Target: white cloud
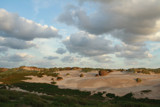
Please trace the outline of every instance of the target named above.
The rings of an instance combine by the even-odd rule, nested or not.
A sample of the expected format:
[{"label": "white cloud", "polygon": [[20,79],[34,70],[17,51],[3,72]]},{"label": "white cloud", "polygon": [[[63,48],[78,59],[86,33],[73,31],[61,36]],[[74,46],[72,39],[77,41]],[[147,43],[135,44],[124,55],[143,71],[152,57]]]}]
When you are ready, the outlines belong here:
[{"label": "white cloud", "polygon": [[1,60],[5,62],[7,61],[8,62],[22,62],[28,59],[29,58],[33,58],[33,56],[26,53],[18,53],[10,55],[1,56],[0,60]]},{"label": "white cloud", "polygon": [[59,33],[58,35],[58,30],[52,26],[50,27],[46,25],[43,26],[43,25],[36,23],[31,20],[26,19],[22,17],[21,17],[14,13],[10,13],[3,9],[0,9],[0,35],[4,37],[9,37],[25,40],[33,40],[35,38],[45,38],[60,37]]},{"label": "white cloud", "polygon": [[73,63],[77,61],[78,61],[79,63],[80,59],[72,56],[64,56],[61,60],[61,61],[69,63]]},{"label": "white cloud", "polygon": [[[71,5],[69,5],[65,10],[58,18],[59,21],[64,23],[68,25],[72,25],[82,30],[84,30],[92,34],[100,35],[103,34],[111,34],[112,36],[121,40],[124,42],[129,44],[133,42],[141,42],[146,41],[149,35],[153,35],[158,32],[160,28],[160,22],[159,24],[160,17],[160,13],[159,15],[160,9],[160,5],[159,7],[160,1],[158,0],[86,0],[82,2],[84,2],[89,1],[88,5],[91,1],[93,3],[98,3],[96,9],[93,13],[88,15],[87,11],[81,8],[82,7],[78,7]],[[116,30],[117,34],[114,34]]]},{"label": "white cloud", "polygon": [[1,46],[0,47],[0,53],[6,52],[8,49],[7,47]]},{"label": "white cloud", "polygon": [[115,49],[114,51],[114,46],[111,41],[106,39],[102,37],[98,37],[85,32],[80,32],[73,34],[63,42],[66,47],[69,51],[69,52],[73,53],[77,53],[83,56],[94,56],[107,54],[114,53]]}]

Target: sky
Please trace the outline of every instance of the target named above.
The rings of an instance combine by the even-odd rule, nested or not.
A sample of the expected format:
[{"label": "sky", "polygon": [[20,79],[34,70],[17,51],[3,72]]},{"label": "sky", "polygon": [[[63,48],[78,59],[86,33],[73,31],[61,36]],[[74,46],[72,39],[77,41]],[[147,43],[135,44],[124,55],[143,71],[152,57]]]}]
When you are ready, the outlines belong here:
[{"label": "sky", "polygon": [[13,67],[26,66],[49,67],[81,67],[104,68],[110,68],[114,69],[123,68],[159,68],[160,66],[160,0],[0,0],[0,67]]}]

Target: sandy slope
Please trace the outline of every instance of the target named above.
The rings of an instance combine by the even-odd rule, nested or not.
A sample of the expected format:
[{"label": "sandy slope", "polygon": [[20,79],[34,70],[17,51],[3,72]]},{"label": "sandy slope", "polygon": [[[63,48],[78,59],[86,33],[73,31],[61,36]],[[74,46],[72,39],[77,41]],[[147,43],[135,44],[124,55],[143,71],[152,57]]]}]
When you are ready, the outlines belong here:
[{"label": "sandy slope", "polygon": [[41,77],[33,76],[25,76],[30,78],[32,79],[23,80],[24,82],[28,82],[41,83],[50,83],[54,80],[50,80],[54,77],[43,75],[43,77],[39,78]]},{"label": "sandy slope", "polygon": [[[61,77],[62,75],[63,79],[64,80],[58,81],[57,82],[57,86],[58,84],[59,88],[64,88],[77,89],[91,91],[94,93],[95,92],[100,92],[104,91],[108,93],[113,93],[119,96],[122,96],[130,92],[134,93],[134,96],[137,98],[143,98],[147,97],[153,99],[160,99],[160,94],[156,94],[160,91],[160,75],[153,74],[151,75],[141,74],[137,74],[122,72],[117,72],[119,71],[112,72],[108,75],[103,77],[95,77],[95,74],[99,73],[96,71],[91,72],[87,73],[82,73],[86,76],[82,77],[79,77],[79,76],[81,72],[79,71],[71,70],[73,71],[59,71]],[[45,76],[41,78],[30,76],[33,79],[29,80],[25,80],[23,81],[30,82],[49,83],[53,80],[50,79],[53,77],[49,77]],[[135,79],[137,78],[141,78],[142,80],[142,82],[141,83],[137,83]],[[147,93],[142,93],[141,91],[143,90],[152,90],[151,92]],[[67,76],[66,75],[67,73],[71,74]]]}]

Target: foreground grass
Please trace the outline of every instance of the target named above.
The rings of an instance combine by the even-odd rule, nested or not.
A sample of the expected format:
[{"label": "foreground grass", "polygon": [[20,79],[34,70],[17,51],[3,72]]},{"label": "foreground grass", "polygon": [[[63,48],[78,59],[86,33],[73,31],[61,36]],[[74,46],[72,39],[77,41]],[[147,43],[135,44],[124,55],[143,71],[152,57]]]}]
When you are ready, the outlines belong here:
[{"label": "foreground grass", "polygon": [[55,77],[59,76],[58,75],[58,73],[55,73],[55,71],[51,69],[45,70],[47,69],[44,69],[40,71],[30,71],[21,69],[17,69],[13,68],[14,69],[9,69],[8,71],[2,72],[0,74],[0,82],[3,82],[5,84],[11,84],[23,82],[21,80],[31,79],[25,76],[35,76],[42,77],[44,75]]},{"label": "foreground grass", "polygon": [[29,93],[18,92],[14,91],[7,90],[5,89],[5,85],[0,85],[1,89],[0,90],[0,107],[23,107],[27,106],[36,107],[56,107],[54,106],[63,107],[82,107],[80,106],[87,107],[159,107],[160,105],[160,101],[156,100],[142,99],[135,99],[132,97],[132,93],[130,93],[122,97],[118,97],[113,94],[109,94],[105,95],[107,96],[106,98],[102,97],[102,93],[99,93],[91,96],[90,93],[91,92],[82,92],[78,90],[62,89],[60,89],[56,86],[47,84],[35,83],[28,83],[22,82],[24,83],[18,83],[10,85],[7,86],[12,87],[19,87],[22,89],[32,92],[46,93],[48,96],[41,95],[41,96]]}]

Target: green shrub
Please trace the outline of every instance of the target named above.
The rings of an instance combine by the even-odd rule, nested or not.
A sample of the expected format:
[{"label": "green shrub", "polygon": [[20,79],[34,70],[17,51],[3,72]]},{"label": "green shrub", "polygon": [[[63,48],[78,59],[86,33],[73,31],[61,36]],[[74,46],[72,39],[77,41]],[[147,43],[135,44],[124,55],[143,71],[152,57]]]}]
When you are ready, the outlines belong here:
[{"label": "green shrub", "polygon": [[138,83],[142,81],[140,78],[136,78],[136,82]]},{"label": "green shrub", "polygon": [[57,80],[63,80],[63,78],[61,77],[57,77]]},{"label": "green shrub", "polygon": [[95,77],[98,77],[99,75],[100,74],[96,74]]},{"label": "green shrub", "polygon": [[110,98],[115,98],[115,94],[109,93],[107,93],[106,96]]},{"label": "green shrub", "polygon": [[10,99],[6,96],[2,95],[0,95],[0,102],[8,102],[9,100]]},{"label": "green shrub", "polygon": [[91,68],[82,68],[81,72],[90,72],[94,69]]},{"label": "green shrub", "polygon": [[53,81],[53,82],[50,83],[53,84],[53,85],[57,83]]},{"label": "green shrub", "polygon": [[66,76],[70,75],[70,73],[66,73]]},{"label": "green shrub", "polygon": [[143,90],[140,92],[144,93],[148,93],[152,91],[150,90]]},{"label": "green shrub", "polygon": [[41,73],[37,74],[37,76],[41,78],[42,76],[43,78],[43,74],[39,74]]},{"label": "green shrub", "polygon": [[81,72],[80,77],[84,77],[84,73],[83,75]]}]

